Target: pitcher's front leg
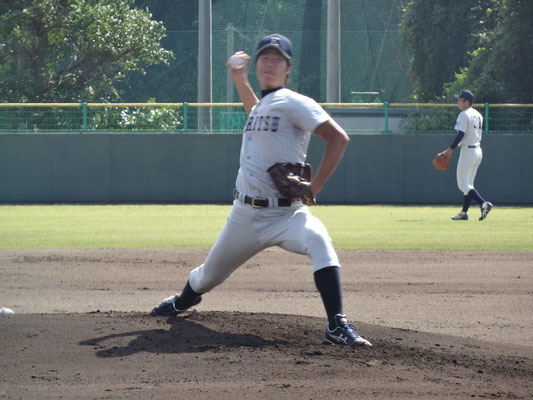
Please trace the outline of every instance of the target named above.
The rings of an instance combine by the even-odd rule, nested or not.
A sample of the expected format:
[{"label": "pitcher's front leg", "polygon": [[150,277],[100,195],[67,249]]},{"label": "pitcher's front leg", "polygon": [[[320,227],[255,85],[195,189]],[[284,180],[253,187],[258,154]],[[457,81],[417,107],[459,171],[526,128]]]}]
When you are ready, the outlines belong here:
[{"label": "pitcher's front leg", "polygon": [[250,207],[247,205],[237,204],[233,209],[225,225],[203,264],[191,271],[189,278],[189,282],[192,289],[199,293],[204,293],[219,285],[225,280],[240,266],[264,248],[254,228],[254,214],[255,210],[242,209],[242,207]]}]

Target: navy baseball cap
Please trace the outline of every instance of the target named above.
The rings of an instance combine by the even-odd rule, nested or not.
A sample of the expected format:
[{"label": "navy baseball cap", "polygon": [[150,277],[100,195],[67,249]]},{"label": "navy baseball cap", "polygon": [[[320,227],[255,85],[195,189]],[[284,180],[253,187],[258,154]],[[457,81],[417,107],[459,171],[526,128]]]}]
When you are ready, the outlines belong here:
[{"label": "navy baseball cap", "polygon": [[453,96],[457,99],[463,99],[467,100],[472,104],[474,101],[474,97],[473,93],[469,90],[463,90],[460,92],[461,93]]},{"label": "navy baseball cap", "polygon": [[256,58],[264,50],[268,48],[275,48],[288,60],[292,60],[292,53],[293,49],[292,46],[292,42],[286,37],[280,34],[274,33],[276,34],[271,34],[264,37],[258,42],[256,53],[255,52]]}]

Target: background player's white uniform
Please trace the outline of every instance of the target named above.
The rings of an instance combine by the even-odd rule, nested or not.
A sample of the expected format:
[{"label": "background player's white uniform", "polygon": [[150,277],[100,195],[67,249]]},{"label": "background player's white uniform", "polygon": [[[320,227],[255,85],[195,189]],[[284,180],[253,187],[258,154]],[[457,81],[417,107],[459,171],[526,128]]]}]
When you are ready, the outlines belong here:
[{"label": "background player's white uniform", "polygon": [[478,191],[474,187],[474,181],[483,156],[480,145],[482,134],[483,116],[472,107],[474,96],[472,92],[468,90],[462,90],[460,94],[455,95],[458,107],[461,111],[457,119],[455,127],[457,134],[452,144],[444,151],[438,154],[438,156],[448,158],[458,145],[461,149],[456,172],[457,184],[459,188],[464,194],[462,211],[451,219],[454,220],[468,220],[468,211],[472,200],[479,204],[481,212],[480,220],[484,220],[493,207],[492,203],[485,201]]},{"label": "background player's white uniform", "polygon": [[[331,266],[341,266],[326,229],[322,223],[310,213],[309,209],[299,201],[294,202],[289,206],[278,207],[278,199],[280,195],[266,169],[277,162],[305,162],[307,150],[311,135],[315,128],[330,118],[326,112],[313,100],[286,88],[282,88],[266,95],[253,108],[244,129],[240,158],[240,167],[236,181],[236,196],[231,213],[222,231],[204,263],[190,273],[189,282],[193,290],[199,293],[205,293],[222,282],[237,268],[260,251],[268,247],[277,246],[292,252],[309,255],[312,260],[314,271]],[[255,208],[244,202],[245,196],[265,198],[269,200],[269,208]]]},{"label": "background player's white uniform", "polygon": [[480,144],[482,136],[482,131],[483,117],[478,111],[471,107],[459,113],[456,123],[455,130],[464,132],[465,134],[459,145],[461,149],[457,169],[457,182],[459,189],[463,192],[465,196],[474,188],[474,182],[477,171],[483,156]]}]

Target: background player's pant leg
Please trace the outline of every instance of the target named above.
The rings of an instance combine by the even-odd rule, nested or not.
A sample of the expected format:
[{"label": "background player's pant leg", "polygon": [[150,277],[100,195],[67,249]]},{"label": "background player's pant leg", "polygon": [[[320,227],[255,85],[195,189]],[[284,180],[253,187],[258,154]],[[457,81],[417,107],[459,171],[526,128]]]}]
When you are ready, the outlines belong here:
[{"label": "background player's pant leg", "polygon": [[230,276],[233,271],[264,248],[254,228],[255,210],[248,205],[235,201],[231,212],[226,223],[209,253],[204,263],[192,271],[189,276],[189,282],[192,289],[199,293],[205,293],[221,283]]},{"label": "background player's pant leg", "polygon": [[303,206],[298,207],[293,205],[288,211],[288,215],[280,219],[280,221],[276,226],[276,230],[268,232],[270,245],[277,245],[288,251],[300,254],[305,254],[309,256],[313,263],[313,271],[315,272],[323,268],[331,266],[340,266],[339,261],[326,228],[319,219],[313,216],[307,207]]},{"label": "background player's pant leg", "polygon": [[474,187],[474,183],[477,172],[482,160],[482,152],[481,148],[477,147],[479,148],[473,149],[474,155],[475,153],[475,158],[474,162],[469,179],[469,184],[473,189]]},{"label": "background player's pant leg", "polygon": [[480,161],[478,150],[481,151],[478,149],[461,148],[460,154],[457,166],[457,172],[456,170],[458,188],[463,192],[465,196],[474,188],[473,183]]}]

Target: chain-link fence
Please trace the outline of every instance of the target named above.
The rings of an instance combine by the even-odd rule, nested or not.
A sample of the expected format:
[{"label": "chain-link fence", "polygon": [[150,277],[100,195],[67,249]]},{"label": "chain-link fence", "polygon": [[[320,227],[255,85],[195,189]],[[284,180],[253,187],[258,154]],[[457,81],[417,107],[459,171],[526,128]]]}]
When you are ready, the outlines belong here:
[{"label": "chain-link fence", "polygon": [[[289,87],[320,102],[327,102],[327,0],[218,0],[212,2],[212,103],[239,101],[233,82],[229,79],[225,64],[230,55],[241,49],[253,57],[258,40],[267,34],[279,33],[288,37],[293,43],[294,53],[291,81]],[[412,86],[406,68],[408,57],[401,53],[399,30],[405,1],[393,0],[339,0],[340,18],[340,40],[341,58],[340,62],[341,102],[351,102],[352,92],[379,92],[382,102],[406,102],[412,100]],[[117,84],[120,90],[122,102],[133,102],[153,98],[160,102],[181,101],[197,102],[198,40],[198,3],[190,0],[160,1],[147,0],[142,3],[148,5],[155,18],[163,21],[167,29],[163,42],[164,47],[173,51],[175,58],[167,65],[160,64],[148,68],[146,74],[133,74]],[[258,88],[259,84],[253,66],[248,77],[253,88]]]},{"label": "chain-link fence", "polygon": [[[241,103],[120,103],[112,104],[90,103],[55,103],[51,104],[31,103],[0,103],[0,133],[63,132],[118,132],[191,133],[242,133],[247,118]],[[459,111],[455,104],[371,103],[321,103],[328,113],[349,133],[381,133],[385,134],[432,133],[452,132]],[[485,104],[474,107],[484,115],[484,133],[533,133],[533,104]]]}]

